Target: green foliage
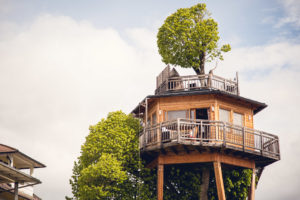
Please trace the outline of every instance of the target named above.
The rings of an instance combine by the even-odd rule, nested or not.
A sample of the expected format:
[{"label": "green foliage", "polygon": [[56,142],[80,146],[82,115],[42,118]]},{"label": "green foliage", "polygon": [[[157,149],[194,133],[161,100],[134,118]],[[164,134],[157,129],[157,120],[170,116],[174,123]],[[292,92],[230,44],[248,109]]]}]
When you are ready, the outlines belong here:
[{"label": "green foliage", "polygon": [[162,57],[163,62],[167,64],[171,64],[180,66],[184,68],[193,68],[197,74],[204,74],[204,67],[205,61],[211,61],[217,58],[223,60],[222,52],[227,52],[231,50],[230,44],[224,45],[219,49],[218,46],[219,35],[218,28],[218,24],[210,16],[210,14],[207,10],[205,4],[198,4],[190,8],[181,8],[167,18],[162,26],[161,26],[157,35],[158,40],[157,41],[159,52]]},{"label": "green foliage", "polygon": [[[153,182],[150,175],[150,170],[144,169],[139,159],[138,140],[138,135],[140,128],[139,121],[131,116],[118,111],[109,113],[106,119],[102,119],[98,124],[90,127],[90,134],[86,137],[86,141],[81,148],[81,155],[75,163],[73,170],[73,175],[70,181],[72,187],[73,199],[84,200],[107,199],[123,200],[140,199],[154,199],[155,195],[155,189],[148,187],[154,184],[143,184],[144,182],[149,183]],[[142,170],[138,170],[141,166]]]},{"label": "green foliage", "polygon": [[[225,191],[226,199],[245,200],[247,200],[246,199],[248,195],[248,190],[251,185],[252,170],[248,169],[242,169],[236,168],[238,169],[222,169],[223,175],[224,187]],[[208,194],[210,200],[216,200],[218,199],[217,194],[217,190],[214,177],[211,177],[211,179]]]},{"label": "green foliage", "polygon": [[[72,188],[73,198],[66,197],[67,200],[75,199],[80,200],[94,200],[99,199],[108,200],[112,199],[117,200],[156,200],[156,183],[157,175],[156,169],[146,169],[140,161],[138,145],[138,134],[141,129],[139,121],[130,115],[117,111],[108,114],[107,118],[102,120],[97,124],[90,127],[90,132],[81,148],[81,155],[74,164],[72,177],[70,181]],[[201,165],[186,165],[166,165],[164,171],[164,200],[199,200],[202,170]],[[223,176],[226,194],[227,199],[238,199],[245,200],[251,183],[251,170],[236,169],[236,170],[223,169]],[[217,193],[213,171],[211,171],[209,193],[208,195],[211,200],[217,199]]]},{"label": "green foliage", "polygon": [[201,167],[200,167],[196,165],[174,165],[172,166],[165,166],[165,170],[164,193],[164,199],[169,200],[198,200],[199,198],[200,189],[201,181]]}]

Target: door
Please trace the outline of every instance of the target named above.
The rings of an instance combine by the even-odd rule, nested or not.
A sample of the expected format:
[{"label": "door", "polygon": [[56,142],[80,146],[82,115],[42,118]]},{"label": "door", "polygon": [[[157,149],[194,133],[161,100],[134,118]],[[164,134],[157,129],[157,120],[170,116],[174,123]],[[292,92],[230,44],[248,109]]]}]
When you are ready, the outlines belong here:
[{"label": "door", "polygon": [[[202,122],[202,126],[200,125],[199,124],[198,129],[196,137],[201,139],[205,139],[204,142],[208,142],[209,136],[209,123],[207,122]],[[196,119],[199,120],[208,120],[208,108],[199,108],[201,109],[196,109]]]},{"label": "door", "polygon": [[196,119],[203,120],[208,120],[208,108],[203,108],[199,109],[196,109]]}]

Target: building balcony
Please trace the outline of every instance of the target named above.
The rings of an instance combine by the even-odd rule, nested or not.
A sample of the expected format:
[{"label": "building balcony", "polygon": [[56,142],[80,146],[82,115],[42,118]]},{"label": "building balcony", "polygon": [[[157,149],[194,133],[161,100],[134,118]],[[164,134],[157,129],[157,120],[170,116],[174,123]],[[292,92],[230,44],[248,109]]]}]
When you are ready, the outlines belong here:
[{"label": "building balcony", "polygon": [[178,152],[183,151],[187,152],[196,150],[199,151],[220,151],[249,158],[254,159],[258,166],[265,166],[274,162],[280,160],[279,141],[278,136],[261,131],[220,121],[200,120],[178,119],[176,120],[163,122],[155,125],[145,127],[142,133],[140,133],[139,140],[139,147],[142,153],[146,152],[150,153],[171,151],[177,154]]},{"label": "building balcony", "polygon": [[167,76],[163,78],[158,77],[157,80],[157,87],[155,91],[155,95],[163,94],[169,92],[173,92],[190,91],[207,89],[214,90],[219,90],[228,93],[236,95],[239,95],[238,79],[236,76],[235,81],[234,81],[210,74],[204,74],[206,75],[201,75],[179,76],[175,76],[171,77]]}]

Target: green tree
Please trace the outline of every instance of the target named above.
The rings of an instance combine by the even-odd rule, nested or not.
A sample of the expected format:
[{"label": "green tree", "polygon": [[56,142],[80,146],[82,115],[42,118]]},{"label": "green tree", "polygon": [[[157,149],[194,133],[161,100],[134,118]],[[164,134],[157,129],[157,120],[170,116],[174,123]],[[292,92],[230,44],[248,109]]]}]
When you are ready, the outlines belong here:
[{"label": "green tree", "polygon": [[[138,134],[141,129],[139,121],[130,115],[127,115],[120,111],[109,113],[106,119],[103,119],[95,125],[90,127],[90,132],[81,148],[81,154],[78,159],[74,164],[73,170],[73,174],[70,180],[73,196],[72,198],[66,197],[67,200],[97,200],[95,199],[112,200],[156,200],[156,189],[157,173],[156,169],[146,169],[140,159],[138,143]],[[201,191],[200,186],[202,183],[202,172],[203,168],[199,165],[190,165],[175,165],[165,166],[164,200],[198,200]],[[223,176],[226,195],[228,199],[236,199],[245,200],[248,193],[248,189],[251,182],[251,170],[243,170],[239,169],[233,170],[223,170]],[[210,200],[217,200],[217,193],[214,176],[211,176],[209,180],[209,187],[208,196]]]},{"label": "green tree", "polygon": [[207,10],[205,4],[198,4],[189,8],[181,8],[167,18],[162,26],[161,26],[157,35],[157,41],[159,52],[162,57],[163,62],[167,64],[171,64],[185,68],[193,68],[198,75],[205,74],[205,62],[217,59],[223,60],[222,52],[227,52],[231,50],[230,44],[223,45],[220,49],[218,45],[219,38],[218,25],[210,16],[210,14]]},{"label": "green tree", "polygon": [[84,200],[109,199],[119,200],[146,199],[155,199],[155,188],[150,186],[154,186],[152,178],[150,175],[150,170],[144,169],[139,158],[138,139],[138,135],[140,128],[139,120],[135,119],[131,115],[127,115],[120,111],[108,113],[107,119],[103,119],[97,124],[90,127],[90,132],[81,148],[81,155],[75,163],[73,170],[73,175],[70,181],[72,187],[73,199]]}]

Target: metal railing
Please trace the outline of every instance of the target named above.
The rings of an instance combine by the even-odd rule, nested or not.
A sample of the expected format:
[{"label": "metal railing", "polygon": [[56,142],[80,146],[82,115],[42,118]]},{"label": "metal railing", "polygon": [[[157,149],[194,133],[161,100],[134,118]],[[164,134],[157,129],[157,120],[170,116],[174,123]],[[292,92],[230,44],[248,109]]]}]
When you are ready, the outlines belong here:
[{"label": "metal railing", "polygon": [[206,75],[202,75],[182,76],[169,78],[165,81],[160,84],[155,91],[155,94],[161,94],[168,91],[186,91],[200,89],[212,89],[224,91],[232,94],[239,95],[238,81],[232,81],[218,76],[205,74]]},{"label": "metal railing", "polygon": [[162,144],[176,142],[174,143],[207,146],[218,146],[227,148],[231,148],[242,151],[276,159],[280,159],[279,141],[278,136],[261,131],[220,121],[200,120],[179,119],[171,121],[164,122],[152,126],[146,127],[139,137],[140,145],[140,149],[146,149],[149,147],[161,146]]}]

